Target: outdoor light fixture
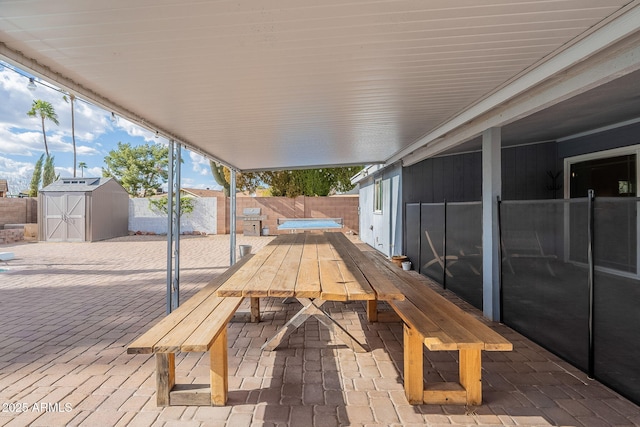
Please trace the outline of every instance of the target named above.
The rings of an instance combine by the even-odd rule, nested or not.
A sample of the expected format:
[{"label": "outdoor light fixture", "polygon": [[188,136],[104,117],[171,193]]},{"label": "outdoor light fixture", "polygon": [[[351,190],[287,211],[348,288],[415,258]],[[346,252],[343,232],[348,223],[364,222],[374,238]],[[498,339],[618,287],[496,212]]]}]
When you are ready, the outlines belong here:
[{"label": "outdoor light fixture", "polygon": [[155,136],[155,138],[158,138],[159,136],[159,131],[156,131]]},{"label": "outdoor light fixture", "polygon": [[29,84],[28,82],[27,88],[31,91],[35,91],[37,87],[36,86],[35,81],[33,77],[30,77],[29,80]]}]

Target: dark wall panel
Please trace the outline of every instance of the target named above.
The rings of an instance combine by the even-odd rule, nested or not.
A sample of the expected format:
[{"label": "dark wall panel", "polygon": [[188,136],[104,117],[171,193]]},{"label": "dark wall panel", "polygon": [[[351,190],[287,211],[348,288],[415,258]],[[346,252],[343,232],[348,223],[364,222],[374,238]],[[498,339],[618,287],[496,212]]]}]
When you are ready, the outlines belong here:
[{"label": "dark wall panel", "polygon": [[[443,201],[456,202],[477,201],[481,200],[482,188],[482,157],[480,152],[432,158],[403,169],[403,194],[404,202],[438,203]],[[556,144],[552,142],[511,148],[503,148],[502,153],[503,183],[503,200],[525,200],[553,198],[552,181],[548,173],[557,173],[558,167]],[[555,196],[562,197],[562,191],[558,191]],[[558,179],[558,183],[563,183],[561,174]]]},{"label": "dark wall panel", "polygon": [[640,123],[636,123],[631,125],[619,128],[558,143],[558,158],[562,159],[579,155],[638,144],[640,144]]},{"label": "dark wall panel", "polygon": [[[555,174],[559,171],[557,157],[556,142],[515,147],[503,148],[502,152],[503,186],[502,196],[503,200],[529,200],[550,199],[554,198],[553,182],[549,174]],[[562,191],[556,191],[556,198],[562,198]],[[559,174],[557,183],[562,184],[562,174]]]},{"label": "dark wall panel", "polygon": [[481,152],[450,156],[431,158],[403,169],[403,202],[439,203],[445,200],[455,202],[480,200],[481,190]]}]

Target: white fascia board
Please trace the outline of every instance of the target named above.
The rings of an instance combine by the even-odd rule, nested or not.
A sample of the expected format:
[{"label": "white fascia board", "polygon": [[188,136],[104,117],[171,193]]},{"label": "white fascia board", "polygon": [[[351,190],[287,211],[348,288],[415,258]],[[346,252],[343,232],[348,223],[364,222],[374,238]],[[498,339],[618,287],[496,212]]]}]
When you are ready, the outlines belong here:
[{"label": "white fascia board", "polygon": [[382,169],[384,166],[380,164],[374,164],[365,166],[363,170],[362,170],[357,174],[351,178],[351,183],[355,185],[355,184],[359,183],[367,178],[371,175]]},{"label": "white fascia board", "polygon": [[393,168],[395,164],[393,163],[389,163],[387,164],[376,164],[368,165],[351,179],[351,183],[355,185],[361,182],[375,174],[379,172],[384,170]]},{"label": "white fascia board", "polygon": [[[503,126],[521,117],[526,116],[582,92],[640,68],[640,60],[638,56],[638,31],[640,27],[640,8],[635,1],[632,7],[624,13],[591,34],[514,80],[388,159],[386,163],[393,163],[401,159],[404,165],[412,164],[480,135],[486,128]],[[625,38],[634,39],[629,43],[622,43],[627,47],[621,52],[619,48],[605,60],[601,59],[604,50]],[[544,99],[531,91],[556,77],[551,90],[544,91]],[[567,71],[578,66],[580,71],[578,76],[571,76],[576,73]],[[568,87],[583,79],[583,87]],[[534,96],[538,102],[531,102]]]}]

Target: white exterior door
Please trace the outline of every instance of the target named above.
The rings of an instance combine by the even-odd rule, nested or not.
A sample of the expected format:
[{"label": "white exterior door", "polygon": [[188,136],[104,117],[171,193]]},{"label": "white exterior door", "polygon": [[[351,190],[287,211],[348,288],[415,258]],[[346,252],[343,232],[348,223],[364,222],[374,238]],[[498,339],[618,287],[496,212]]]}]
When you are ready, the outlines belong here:
[{"label": "white exterior door", "polygon": [[61,195],[47,195],[46,200],[45,212],[46,230],[46,241],[85,241],[85,194],[63,194]]}]

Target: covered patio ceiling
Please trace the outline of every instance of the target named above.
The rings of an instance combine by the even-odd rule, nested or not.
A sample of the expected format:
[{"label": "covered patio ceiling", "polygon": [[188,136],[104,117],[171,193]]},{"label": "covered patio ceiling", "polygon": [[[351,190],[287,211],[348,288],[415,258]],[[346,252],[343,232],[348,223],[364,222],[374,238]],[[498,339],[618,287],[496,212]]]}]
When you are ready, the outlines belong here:
[{"label": "covered patio ceiling", "polygon": [[[241,1],[113,0],[106,2],[31,0],[0,0],[0,55],[12,63],[188,147],[239,170],[261,170],[391,162],[420,154],[423,158],[474,140],[482,129],[481,122],[493,113],[503,115],[503,120],[487,120],[488,125],[508,126],[507,138],[552,139],[595,127],[589,113],[577,121],[576,107],[591,111],[603,98],[615,103],[612,93],[624,95],[627,109],[599,109],[599,127],[639,114],[637,77],[623,79],[640,68],[638,32],[640,21],[639,0],[445,0],[315,1],[305,0]],[[572,70],[583,65],[582,76],[601,65],[606,70],[575,88],[559,94],[550,84],[567,84]],[[502,113],[505,107],[539,95],[546,85],[552,95],[513,114]],[[620,69],[606,68],[606,52],[613,50],[626,57]],[[545,122],[545,133],[531,134]],[[550,120],[572,126],[547,126]],[[601,86],[608,90],[587,95]]]}]

